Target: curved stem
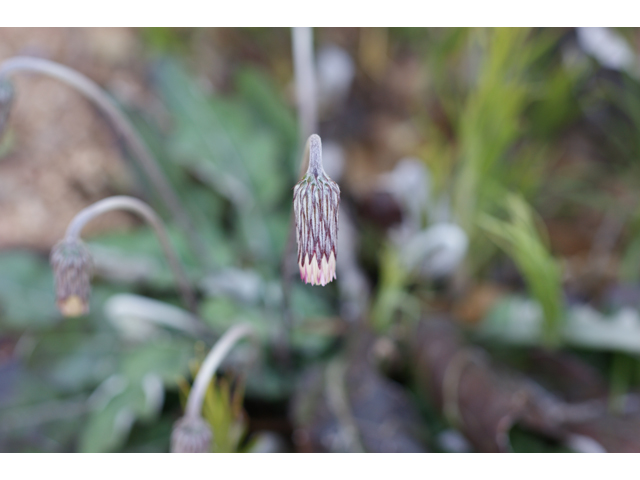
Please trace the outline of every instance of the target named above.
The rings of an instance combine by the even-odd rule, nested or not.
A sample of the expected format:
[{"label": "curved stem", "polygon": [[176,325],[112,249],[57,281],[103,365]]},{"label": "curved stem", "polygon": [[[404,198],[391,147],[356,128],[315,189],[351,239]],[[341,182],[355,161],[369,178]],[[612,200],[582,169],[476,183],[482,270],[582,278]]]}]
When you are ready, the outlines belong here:
[{"label": "curved stem", "polygon": [[193,248],[199,256],[209,262],[209,257],[206,248],[201,240],[196,234],[188,215],[182,206],[178,197],[147,146],[140,137],[128,119],[113,100],[94,82],[78,72],[63,65],[47,60],[28,57],[14,57],[0,63],[0,79],[7,78],[14,73],[24,71],[37,72],[56,79],[72,87],[94,103],[107,117],[117,132],[122,136],[169,210],[177,223],[184,229]]},{"label": "curved stem", "polygon": [[243,338],[254,333],[253,327],[245,322],[231,327],[216,343],[210,351],[204,361],[196,377],[188,399],[185,411],[185,417],[200,417],[207,388],[221,363],[236,343]]},{"label": "curved stem", "polygon": [[155,231],[175,278],[182,298],[190,311],[195,311],[195,296],[190,283],[172,246],[163,222],[153,209],[145,203],[135,198],[126,196],[114,196],[99,201],[80,211],[73,219],[67,229],[65,237],[69,240],[79,240],[82,229],[91,220],[109,211],[118,210],[125,210],[133,212],[141,216]]}]

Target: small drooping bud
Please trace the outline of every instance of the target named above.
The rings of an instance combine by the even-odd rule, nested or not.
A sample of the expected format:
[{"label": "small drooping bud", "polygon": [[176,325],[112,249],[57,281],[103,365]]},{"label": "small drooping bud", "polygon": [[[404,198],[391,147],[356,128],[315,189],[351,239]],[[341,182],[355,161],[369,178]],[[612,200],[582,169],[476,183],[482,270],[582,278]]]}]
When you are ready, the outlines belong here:
[{"label": "small drooping bud", "polygon": [[294,188],[294,209],[298,250],[298,263],[301,278],[305,283],[325,285],[336,278],[338,219],[340,192],[338,185],[327,176],[322,166],[322,146],[320,137],[314,133],[308,140],[309,154],[309,166],[305,175]]},{"label": "small drooping bud", "polygon": [[192,417],[186,416],[179,419],[174,425],[171,437],[171,453],[210,453],[213,435],[210,427],[206,421],[200,417]]},{"label": "small drooping bud", "polygon": [[65,317],[74,317],[89,313],[90,283],[93,263],[90,253],[81,241],[65,239],[55,245],[51,252],[50,261],[53,269],[58,308]]},{"label": "small drooping bud", "polygon": [[11,109],[13,101],[14,95],[14,90],[12,84],[8,80],[4,79],[0,79],[0,138],[1,138],[7,123],[8,119]]}]

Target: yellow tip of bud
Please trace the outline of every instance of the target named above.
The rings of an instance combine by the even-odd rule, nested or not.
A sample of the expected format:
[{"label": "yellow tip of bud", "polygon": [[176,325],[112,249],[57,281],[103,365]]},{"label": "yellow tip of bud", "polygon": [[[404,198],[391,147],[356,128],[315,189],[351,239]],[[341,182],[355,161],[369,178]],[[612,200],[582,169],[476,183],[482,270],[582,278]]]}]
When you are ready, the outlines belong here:
[{"label": "yellow tip of bud", "polygon": [[58,307],[61,313],[66,317],[77,317],[82,315],[88,313],[89,307],[79,296],[75,295],[71,295],[65,299],[58,302]]}]

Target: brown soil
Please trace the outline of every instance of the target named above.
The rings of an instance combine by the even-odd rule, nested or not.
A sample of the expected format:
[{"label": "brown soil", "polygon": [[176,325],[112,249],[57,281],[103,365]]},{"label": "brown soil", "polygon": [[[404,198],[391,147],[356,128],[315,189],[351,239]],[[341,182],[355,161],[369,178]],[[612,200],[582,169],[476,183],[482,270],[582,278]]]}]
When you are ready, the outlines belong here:
[{"label": "brown soil", "polygon": [[[7,129],[0,142],[0,248],[23,247],[47,250],[61,238],[68,223],[79,210],[95,201],[115,193],[127,193],[132,191],[135,179],[117,142],[117,138],[102,116],[78,93],[57,81],[38,74],[18,73],[12,77],[16,95]],[[78,70],[103,86],[122,103],[135,107],[143,92],[140,58],[141,52],[136,32],[129,29],[37,29],[3,28],[0,32],[0,62],[14,55],[36,56],[56,61]],[[132,219],[123,214],[113,214],[97,220],[86,228],[89,234],[132,223]]]}]

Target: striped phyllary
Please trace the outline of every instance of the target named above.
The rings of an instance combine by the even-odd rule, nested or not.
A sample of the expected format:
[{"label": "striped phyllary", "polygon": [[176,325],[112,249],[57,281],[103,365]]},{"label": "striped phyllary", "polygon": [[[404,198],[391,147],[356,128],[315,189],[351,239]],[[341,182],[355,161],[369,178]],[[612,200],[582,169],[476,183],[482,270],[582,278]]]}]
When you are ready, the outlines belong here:
[{"label": "striped phyllary", "polygon": [[328,177],[323,168],[322,161],[322,146],[320,137],[315,134],[308,139],[309,159],[309,167],[303,178],[294,188],[294,209],[298,250],[298,262],[301,278],[304,282],[314,285],[318,284],[323,286],[336,278],[337,243],[338,227],[338,216],[340,197],[340,190],[337,184]]}]

